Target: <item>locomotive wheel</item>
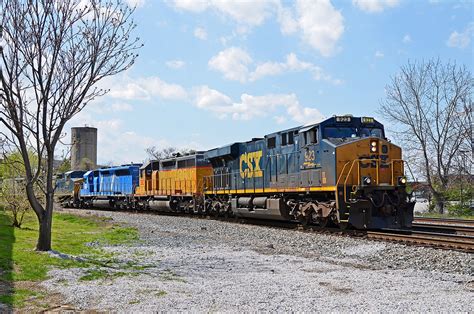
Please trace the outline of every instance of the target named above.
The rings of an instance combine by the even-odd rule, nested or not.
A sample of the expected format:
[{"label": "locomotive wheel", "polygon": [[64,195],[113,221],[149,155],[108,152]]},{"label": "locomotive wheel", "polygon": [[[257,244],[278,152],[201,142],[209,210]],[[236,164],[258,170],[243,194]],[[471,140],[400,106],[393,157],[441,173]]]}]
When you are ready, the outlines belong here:
[{"label": "locomotive wheel", "polygon": [[339,224],[338,225],[341,230],[348,230],[350,226],[351,225],[347,222],[339,222]]},{"label": "locomotive wheel", "polygon": [[318,223],[321,228],[325,228],[328,227],[330,220],[328,217],[324,218],[320,217],[319,219],[318,217]]},{"label": "locomotive wheel", "polygon": [[310,220],[310,215],[305,216],[301,215],[300,214],[297,218],[297,219],[301,225],[302,224],[305,227],[310,225],[311,219]]}]

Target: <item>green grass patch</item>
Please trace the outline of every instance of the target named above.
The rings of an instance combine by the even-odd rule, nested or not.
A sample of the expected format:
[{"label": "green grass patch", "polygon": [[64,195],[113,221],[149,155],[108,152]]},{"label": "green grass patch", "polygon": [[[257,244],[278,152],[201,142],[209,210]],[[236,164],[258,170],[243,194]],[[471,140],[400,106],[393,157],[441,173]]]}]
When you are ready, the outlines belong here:
[{"label": "green grass patch", "polygon": [[11,307],[18,308],[22,308],[27,304],[25,303],[29,300],[35,299],[36,300],[44,298],[44,294],[39,292],[28,289],[14,289],[12,294],[10,295],[0,295],[0,302],[5,304]]},{"label": "green grass patch", "polygon": [[[12,305],[16,308],[21,308],[24,300],[34,296],[26,290],[15,290],[12,283],[22,281],[38,282],[46,279],[48,270],[52,267],[88,267],[95,264],[103,264],[104,260],[109,261],[113,259],[112,254],[104,252],[101,248],[102,245],[112,245],[132,242],[138,239],[138,233],[136,229],[114,225],[110,223],[109,219],[95,216],[85,217],[62,213],[53,213],[52,244],[53,250],[69,255],[84,257],[86,261],[79,261],[72,259],[64,259],[53,257],[46,253],[35,251],[38,234],[38,225],[36,217],[33,212],[29,212],[25,217],[24,223],[21,229],[11,227],[11,220],[8,214],[0,208],[0,282],[0,303]],[[88,246],[92,242],[94,246]],[[7,287],[2,290],[2,286]]]},{"label": "green grass patch", "polygon": [[174,281],[186,283],[186,282],[182,277],[168,269],[166,270],[165,270],[160,274],[160,278],[165,281]]},{"label": "green grass patch", "polygon": [[102,280],[107,279],[112,279],[127,276],[134,275],[138,275],[138,273],[132,273],[121,271],[115,272],[104,269],[99,269],[95,268],[97,269],[89,269],[87,270],[85,275],[79,278],[79,280],[84,281]]}]

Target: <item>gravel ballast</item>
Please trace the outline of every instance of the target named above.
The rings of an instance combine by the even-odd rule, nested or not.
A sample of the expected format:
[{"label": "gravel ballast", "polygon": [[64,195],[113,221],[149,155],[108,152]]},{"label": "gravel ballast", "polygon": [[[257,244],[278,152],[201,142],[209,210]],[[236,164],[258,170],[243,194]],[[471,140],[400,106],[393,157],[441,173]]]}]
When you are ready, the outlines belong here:
[{"label": "gravel ballast", "polygon": [[[238,311],[467,311],[473,312],[474,283],[472,254],[347,237],[193,218],[105,211],[73,211],[85,215],[98,215],[112,217],[114,222],[123,223],[138,228],[141,240],[134,244],[104,248],[117,258],[117,266],[100,270],[109,272],[110,276],[90,281],[81,280],[88,269],[56,269],[49,272],[50,278],[42,284],[48,291],[61,293],[67,303],[79,310],[156,311],[160,310],[233,312]],[[134,265],[122,269],[120,265]]]}]

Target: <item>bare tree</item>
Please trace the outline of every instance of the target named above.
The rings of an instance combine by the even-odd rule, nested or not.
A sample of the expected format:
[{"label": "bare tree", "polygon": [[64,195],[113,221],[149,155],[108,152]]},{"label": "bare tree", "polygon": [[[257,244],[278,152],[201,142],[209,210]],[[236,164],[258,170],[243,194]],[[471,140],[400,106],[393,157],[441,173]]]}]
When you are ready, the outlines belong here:
[{"label": "bare tree", "polygon": [[381,104],[380,113],[390,120],[396,137],[404,147],[405,157],[425,178],[436,203],[437,210],[442,214],[444,207],[444,193],[448,186],[450,178],[456,172],[459,153],[466,149],[472,150],[472,94],[473,80],[472,75],[465,66],[459,66],[454,63],[443,64],[438,60],[431,60],[427,62],[413,63],[409,62],[398,74],[391,79],[391,83],[386,88],[387,98]]},{"label": "bare tree", "polygon": [[12,226],[15,227],[20,228],[22,224],[24,216],[30,207],[28,199],[26,195],[25,184],[24,186],[23,178],[16,177],[4,179],[0,181],[0,203],[5,209],[11,213],[12,217]]},{"label": "bare tree", "polygon": [[195,152],[194,150],[188,149],[179,149],[175,147],[170,147],[172,146],[161,148],[157,148],[156,146],[152,146],[145,149],[149,159],[156,160],[160,160],[172,157],[178,155],[182,155]]},{"label": "bare tree", "polygon": [[[26,192],[25,179],[25,169],[22,156],[18,151],[7,155],[4,155],[0,161],[0,204],[11,214],[13,222],[11,226],[20,228],[24,217],[24,216],[30,207]],[[41,197],[40,191],[36,185],[34,190],[37,197]],[[30,153],[30,160],[36,160],[37,157],[32,153]]]},{"label": "bare tree", "polygon": [[[137,56],[136,51],[141,45],[138,38],[131,37],[135,26],[132,17],[134,9],[129,7],[121,0],[110,1],[106,0],[63,0],[59,1],[51,0],[28,1],[24,0],[3,0],[2,14],[0,24],[3,29],[3,40],[1,54],[0,89],[1,105],[0,120],[8,131],[3,134],[13,146],[21,152],[24,162],[26,174],[26,191],[30,205],[36,214],[39,222],[39,236],[36,250],[51,250],[51,230],[54,195],[53,174],[53,162],[56,145],[63,135],[63,131],[65,124],[95,98],[104,95],[107,91],[97,87],[97,83],[104,78],[114,75],[127,69],[133,64]],[[41,202],[34,192],[34,186],[39,181],[46,201]],[[38,157],[36,164],[29,159],[28,149],[33,149]]]}]

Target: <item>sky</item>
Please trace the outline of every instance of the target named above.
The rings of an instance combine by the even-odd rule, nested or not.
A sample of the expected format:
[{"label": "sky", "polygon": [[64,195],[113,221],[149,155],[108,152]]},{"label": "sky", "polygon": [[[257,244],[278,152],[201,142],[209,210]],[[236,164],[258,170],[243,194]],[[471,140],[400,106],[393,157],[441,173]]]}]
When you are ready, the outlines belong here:
[{"label": "sky", "polygon": [[385,96],[385,87],[402,66],[411,61],[420,61],[437,58],[444,62],[455,62],[473,71],[474,1],[412,0],[305,0],[294,1],[270,0],[266,1],[172,0],[167,1],[145,0],[127,0],[130,6],[135,6],[134,19],[137,24],[135,33],[144,44],[133,67],[101,83],[103,87],[111,89],[108,94],[90,104],[69,122],[68,126],[93,126],[98,128],[98,164],[119,164],[131,162],[141,162],[147,158],[145,150],[149,146],[186,148],[204,150],[250,139],[295,126],[318,122],[334,115],[372,116],[384,123],[384,119],[377,111]]}]

